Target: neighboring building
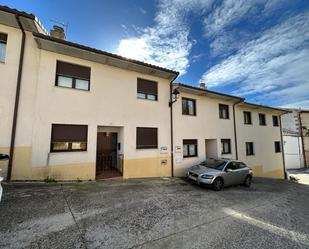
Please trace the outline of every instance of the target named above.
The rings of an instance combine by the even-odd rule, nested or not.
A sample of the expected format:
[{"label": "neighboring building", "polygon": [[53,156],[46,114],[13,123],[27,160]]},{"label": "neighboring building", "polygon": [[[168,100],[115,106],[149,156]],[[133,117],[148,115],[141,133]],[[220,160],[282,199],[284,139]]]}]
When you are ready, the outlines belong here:
[{"label": "neighboring building", "polygon": [[[174,131],[174,169],[175,175],[180,176],[184,175],[188,167],[198,163],[207,158],[236,158],[244,162],[253,169],[255,175],[276,178],[284,178],[284,172],[281,143],[280,121],[279,116],[285,112],[280,109],[272,108],[253,104],[245,102],[243,98],[211,91],[204,88],[194,87],[182,84],[175,84],[173,87],[178,89],[180,93],[173,109]],[[235,111],[235,121],[234,118],[234,109]]]},{"label": "neighboring building", "polygon": [[282,124],[284,147],[284,153],[286,165],[286,169],[296,169],[301,168],[308,167],[309,157],[309,134],[308,130],[309,126],[309,111],[298,109],[287,109],[287,113],[282,116]]},{"label": "neighboring building", "polygon": [[60,180],[83,180],[121,176],[125,178],[144,177],[182,176],[188,167],[203,160],[207,157],[218,157],[239,158],[253,168],[255,175],[282,178],[284,174],[284,163],[282,159],[279,117],[274,127],[273,116],[277,117],[284,112],[278,109],[245,103],[243,98],[210,91],[203,89],[180,84],[173,85],[180,91],[179,99],[171,105],[172,81],[178,76],[177,72],[66,41],[64,31],[59,27],[55,27],[49,35],[33,15],[0,6],[0,118],[0,152],[12,155],[9,163],[0,163],[3,173],[13,180],[42,180],[48,177]]}]

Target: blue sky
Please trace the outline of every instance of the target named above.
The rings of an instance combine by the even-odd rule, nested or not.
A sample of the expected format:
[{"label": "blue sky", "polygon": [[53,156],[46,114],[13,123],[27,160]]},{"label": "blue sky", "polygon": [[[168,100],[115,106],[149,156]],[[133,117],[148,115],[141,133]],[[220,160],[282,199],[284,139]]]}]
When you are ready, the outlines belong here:
[{"label": "blue sky", "polygon": [[179,71],[181,75],[176,81],[197,86],[199,82],[205,82],[209,89],[241,96],[252,102],[274,106],[309,108],[309,1],[305,0],[160,0],[154,1],[120,0],[106,1],[94,0],[90,1],[28,0],[2,1],[0,3],[7,6],[35,14],[48,30],[53,26],[53,20],[68,23],[67,36],[68,40],[80,43]]}]

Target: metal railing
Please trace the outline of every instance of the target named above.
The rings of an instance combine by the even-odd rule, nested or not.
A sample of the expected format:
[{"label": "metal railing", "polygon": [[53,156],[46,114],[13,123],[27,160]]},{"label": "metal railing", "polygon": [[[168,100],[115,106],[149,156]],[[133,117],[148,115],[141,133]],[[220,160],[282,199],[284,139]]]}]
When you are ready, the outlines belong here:
[{"label": "metal railing", "polygon": [[122,174],[123,172],[123,155],[121,154],[98,154],[97,157],[97,171],[113,171],[113,170],[117,171]]}]

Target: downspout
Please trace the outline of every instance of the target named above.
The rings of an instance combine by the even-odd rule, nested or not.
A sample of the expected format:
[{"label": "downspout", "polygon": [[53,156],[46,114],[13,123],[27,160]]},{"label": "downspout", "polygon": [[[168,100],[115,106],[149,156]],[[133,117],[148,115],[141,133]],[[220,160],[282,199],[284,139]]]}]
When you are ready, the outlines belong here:
[{"label": "downspout", "polygon": [[279,115],[280,129],[281,144],[282,152],[283,165],[284,175],[284,179],[287,179],[286,168],[285,162],[284,149],[283,140],[282,125],[281,118],[282,114]]},{"label": "downspout", "polygon": [[302,125],[301,112],[302,114],[301,110],[298,115],[299,120],[300,132],[301,136],[302,148],[303,160],[304,164],[304,168],[308,167],[307,166],[305,151],[304,138]]},{"label": "downspout", "polygon": [[240,103],[244,101],[243,98],[242,100],[238,100],[240,101],[234,103],[233,106],[233,114],[234,130],[234,136],[235,146],[235,150],[236,158],[234,159],[238,160],[238,151],[237,134],[236,123],[235,110],[235,106]]},{"label": "downspout", "polygon": [[7,180],[9,181],[11,180],[12,170],[13,161],[14,155],[15,139],[17,122],[18,110],[21,84],[22,72],[23,68],[24,52],[25,46],[26,34],[24,29],[22,25],[18,13],[15,17],[19,27],[22,33],[21,46],[19,60],[19,64],[17,80],[16,89],[15,100],[13,118],[10,147],[10,153],[9,151],[10,156],[8,164]]}]

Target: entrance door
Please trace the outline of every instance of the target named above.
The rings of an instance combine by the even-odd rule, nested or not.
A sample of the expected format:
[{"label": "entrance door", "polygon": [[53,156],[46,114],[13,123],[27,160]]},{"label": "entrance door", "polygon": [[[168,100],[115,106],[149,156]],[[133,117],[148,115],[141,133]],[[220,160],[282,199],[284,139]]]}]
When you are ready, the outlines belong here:
[{"label": "entrance door", "polygon": [[119,172],[118,167],[117,143],[117,133],[99,132],[97,134],[97,154],[96,169],[96,173],[97,177],[102,178],[108,178],[117,176],[121,176],[121,172]]}]

